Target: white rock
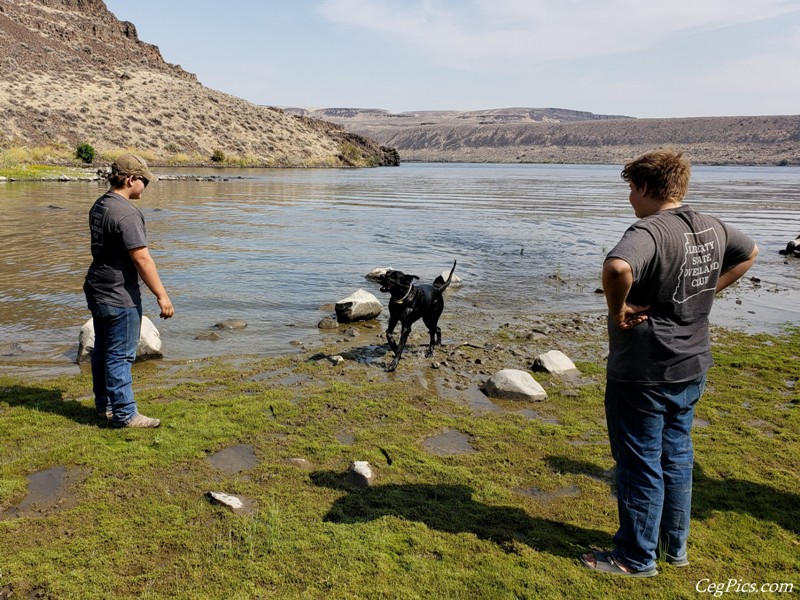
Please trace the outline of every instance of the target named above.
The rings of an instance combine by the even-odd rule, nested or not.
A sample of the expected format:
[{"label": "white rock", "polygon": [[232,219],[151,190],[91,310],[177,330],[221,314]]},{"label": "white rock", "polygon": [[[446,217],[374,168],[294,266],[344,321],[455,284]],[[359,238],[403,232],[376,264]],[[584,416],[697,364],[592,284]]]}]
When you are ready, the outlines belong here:
[{"label": "white rock", "polygon": [[533,365],[535,370],[542,370],[557,375],[578,375],[579,371],[568,357],[560,351],[556,350],[552,350],[538,356],[535,360]]},{"label": "white rock", "polygon": [[537,381],[526,371],[511,369],[503,369],[491,377],[484,385],[483,389],[488,396],[494,398],[518,400],[541,400],[546,399],[547,393]]},{"label": "white rock", "polygon": [[365,276],[368,280],[375,281],[379,281],[381,276],[385,274],[387,271],[394,270],[389,267],[378,267],[373,270]]},{"label": "white rock", "polygon": [[242,496],[236,496],[220,492],[214,492],[210,491],[205,494],[212,503],[227,507],[235,514],[240,515],[250,515],[257,514],[258,510],[258,504],[255,500]]},{"label": "white rock", "polygon": [[209,491],[207,495],[213,503],[229,507],[233,510],[239,510],[244,508],[244,503],[238,497],[220,492]]},{"label": "white rock", "polygon": [[347,473],[349,481],[353,484],[360,487],[367,487],[374,481],[375,477],[373,472],[368,462],[366,461],[355,461],[350,466]]},{"label": "white rock", "polygon": [[379,300],[372,294],[360,288],[350,296],[339,301],[335,304],[335,308],[337,319],[340,323],[345,323],[363,320],[375,319],[381,312],[384,307]]},{"label": "white rock", "polygon": [[[146,315],[142,317],[139,343],[136,350],[136,361],[158,358],[163,358],[162,347],[162,343],[159,332],[153,323]],[[79,338],[79,343],[77,363],[89,362],[95,343],[95,333],[92,319],[90,319],[82,326]]]},{"label": "white rock", "polygon": [[[440,275],[436,277],[434,281],[434,285],[438,287],[444,284],[450,274],[450,270],[444,270]],[[460,288],[463,284],[462,280],[459,276],[454,273],[450,283],[447,289],[456,288]]]}]

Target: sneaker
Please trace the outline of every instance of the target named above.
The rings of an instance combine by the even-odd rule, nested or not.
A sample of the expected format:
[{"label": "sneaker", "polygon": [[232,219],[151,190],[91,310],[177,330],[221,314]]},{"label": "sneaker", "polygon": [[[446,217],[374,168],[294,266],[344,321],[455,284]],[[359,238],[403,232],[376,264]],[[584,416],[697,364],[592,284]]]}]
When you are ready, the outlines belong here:
[{"label": "sneaker", "polygon": [[159,427],[160,423],[159,419],[147,417],[141,414],[137,414],[134,418],[125,425],[125,427],[138,428],[155,428]]}]

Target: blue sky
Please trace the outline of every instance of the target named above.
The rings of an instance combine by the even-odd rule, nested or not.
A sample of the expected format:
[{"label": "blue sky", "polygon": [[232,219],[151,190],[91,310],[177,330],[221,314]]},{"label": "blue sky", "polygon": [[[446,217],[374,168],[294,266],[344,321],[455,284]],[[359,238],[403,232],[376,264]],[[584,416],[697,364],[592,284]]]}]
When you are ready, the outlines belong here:
[{"label": "blue sky", "polygon": [[157,45],[166,60],[196,74],[202,84],[260,104],[279,106],[384,108],[393,112],[448,109],[467,110],[510,107],[553,107],[646,118],[742,115],[800,114],[800,0],[224,0],[106,0],[106,5],[119,19],[134,22],[141,40]]}]

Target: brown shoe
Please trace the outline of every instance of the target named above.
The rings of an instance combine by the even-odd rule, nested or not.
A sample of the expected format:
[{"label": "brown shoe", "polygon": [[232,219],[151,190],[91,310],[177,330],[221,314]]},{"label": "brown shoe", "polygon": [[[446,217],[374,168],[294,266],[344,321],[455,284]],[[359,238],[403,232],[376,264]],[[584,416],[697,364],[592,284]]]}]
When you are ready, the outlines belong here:
[{"label": "brown shoe", "polygon": [[134,418],[125,425],[125,427],[138,428],[157,428],[160,424],[160,420],[158,419],[147,417],[141,414],[137,414]]}]

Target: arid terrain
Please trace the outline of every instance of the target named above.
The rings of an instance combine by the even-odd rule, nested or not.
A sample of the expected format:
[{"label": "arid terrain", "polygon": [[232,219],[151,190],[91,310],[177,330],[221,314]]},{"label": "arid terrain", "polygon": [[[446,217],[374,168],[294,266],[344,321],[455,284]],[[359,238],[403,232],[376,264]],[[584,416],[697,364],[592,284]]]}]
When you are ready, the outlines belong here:
[{"label": "arid terrain", "polygon": [[552,108],[512,108],[475,111],[428,111],[393,113],[381,109],[333,108],[312,110],[261,106],[201,85],[196,76],[165,60],[156,45],[139,40],[135,24],[118,20],[101,0],[0,0],[0,150],[19,147],[36,149],[40,162],[59,162],[84,143],[92,145],[105,158],[124,149],[135,149],[155,164],[211,164],[213,155],[220,164],[251,166],[362,166],[395,164],[399,161],[619,163],[654,147],[670,145],[684,149],[696,163],[715,164],[800,165],[800,115],[662,119],[647,119]]},{"label": "arid terrain", "polygon": [[153,162],[206,163],[215,152],[241,164],[276,166],[360,166],[392,163],[392,151],[382,151],[377,145],[334,124],[285,114],[277,109],[261,106],[203,86],[194,75],[164,60],[157,46],[139,40],[133,23],[119,21],[100,0],[0,0],[0,147],[64,147],[74,150],[78,144],[88,143],[101,152],[127,148],[138,150]]},{"label": "arid terrain", "polygon": [[555,109],[513,108],[478,111],[429,111],[393,113],[384,110],[330,108],[313,110],[284,109],[289,112],[331,121],[398,150],[402,161],[483,162],[536,162],[618,164],[655,147],[673,146],[685,150],[696,164],[800,165],[800,115],[646,119]]}]

